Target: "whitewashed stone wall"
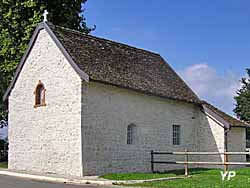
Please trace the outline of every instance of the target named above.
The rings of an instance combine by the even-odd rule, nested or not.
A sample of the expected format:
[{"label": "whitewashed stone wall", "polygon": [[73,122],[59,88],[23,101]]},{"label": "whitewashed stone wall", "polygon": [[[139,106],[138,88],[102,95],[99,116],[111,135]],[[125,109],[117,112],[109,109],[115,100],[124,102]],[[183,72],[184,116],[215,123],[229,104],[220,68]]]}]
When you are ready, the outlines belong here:
[{"label": "whitewashed stone wall", "polygon": [[[70,65],[45,30],[42,30],[38,36],[35,44],[9,97],[9,139],[10,143],[9,160],[9,168],[13,170],[19,170],[38,173],[54,173],[69,176],[77,176],[118,172],[150,172],[150,150],[165,151],[183,151],[187,149],[191,151],[224,151],[224,130],[204,114],[197,105],[179,101],[165,99],[95,82],[87,83],[83,82]],[[46,107],[34,108],[34,91],[39,79],[43,82],[46,88]],[[239,138],[246,138],[241,131],[233,131],[230,137],[232,150],[244,149],[245,140]],[[181,145],[175,147],[172,143],[172,128],[174,124],[181,125]],[[136,136],[135,143],[127,146],[127,126],[133,122],[136,126]],[[191,160],[222,161],[221,156],[207,156],[199,157],[190,157]],[[155,170],[167,170],[184,167],[181,165],[155,165]],[[168,160],[183,160],[184,156],[168,156],[155,159]]]},{"label": "whitewashed stone wall", "polygon": [[[198,130],[198,136],[199,140],[198,141],[198,145],[199,151],[208,152],[224,152],[224,128],[215,121],[210,117],[202,113],[200,117],[201,119],[201,123]],[[208,162],[223,162],[225,156],[221,155],[199,155],[198,161]],[[218,165],[210,166],[212,165],[208,166],[201,165],[197,167],[217,167],[215,168],[222,167],[223,169],[223,166]]]},{"label": "whitewashed stone wall", "polygon": [[[224,128],[213,119],[208,116],[207,117],[207,122],[206,120],[200,121],[204,123],[203,124],[199,129],[198,133],[200,141],[198,141],[199,145],[199,151],[213,151],[224,152],[225,145]],[[246,142],[245,129],[243,128],[238,128],[232,127],[228,134],[228,151],[240,152],[244,152],[246,148]],[[208,155],[206,156],[200,156],[199,161],[204,161],[223,162],[224,160],[224,155]],[[230,161],[228,162],[246,162],[246,156],[244,155],[230,155],[228,160]],[[197,164],[197,167],[204,167],[225,168],[221,165],[199,166]],[[229,166],[230,169],[235,168],[242,167],[245,165],[238,166],[233,165]],[[208,123],[208,126],[205,125]]]},{"label": "whitewashed stone wall", "polygon": [[[221,137],[223,140],[223,134],[219,135],[221,131],[214,130],[215,126],[210,127],[205,114],[201,112],[200,107],[188,103],[151,96],[129,90],[123,89],[94,82],[82,86],[85,87],[83,95],[83,114],[82,118],[83,126],[84,151],[86,155],[84,155],[84,173],[89,175],[92,174],[100,174],[114,172],[122,172],[141,171],[146,172],[150,171],[150,150],[167,151],[183,151],[187,149],[190,151],[217,151],[218,147],[222,147],[220,143],[221,139],[215,140]],[[176,146],[172,144],[172,124],[181,125],[181,146]],[[136,126],[136,137],[135,144],[131,145],[127,145],[126,141],[127,137],[127,126],[133,122]],[[156,170],[169,170],[175,168],[183,168],[183,166],[169,165],[156,165]],[[156,159],[173,160],[183,160],[184,156],[170,156],[161,158],[157,157]],[[191,161],[197,159],[197,157],[190,157]],[[213,135],[214,131],[216,135]]]},{"label": "whitewashed stone wall", "polygon": [[[9,168],[13,170],[19,170],[42,173],[55,173],[70,176],[82,176],[81,127],[81,79],[76,73],[52,40],[46,31],[42,30],[37,37],[36,42],[22,70],[13,90],[9,98],[9,140],[10,144],[9,149]],[[35,97],[33,93],[40,79],[44,84],[46,89],[46,107],[33,108]]]},{"label": "whitewashed stone wall", "polygon": [[[239,128],[233,127],[228,134],[228,150],[234,152],[242,152],[246,150],[246,135],[245,128]],[[229,161],[234,162],[246,162],[246,155],[233,155],[229,156]],[[239,166],[231,165],[230,168],[236,168],[244,166],[245,165]]]}]

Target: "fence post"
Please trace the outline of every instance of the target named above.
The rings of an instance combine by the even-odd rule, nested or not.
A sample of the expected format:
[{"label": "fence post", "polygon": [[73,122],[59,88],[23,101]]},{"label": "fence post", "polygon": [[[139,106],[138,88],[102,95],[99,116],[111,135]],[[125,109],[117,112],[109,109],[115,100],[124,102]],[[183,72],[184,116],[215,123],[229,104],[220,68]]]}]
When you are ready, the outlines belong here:
[{"label": "fence post", "polygon": [[155,151],[151,150],[151,169],[152,173],[156,172],[154,170],[154,152]]},{"label": "fence post", "polygon": [[185,150],[186,154],[185,155],[185,163],[186,161],[185,168],[185,176],[188,176],[188,152],[187,154],[188,150],[186,148]]},{"label": "fence post", "polygon": [[228,161],[228,154],[226,153],[227,151],[226,149],[224,152],[224,171],[228,171],[228,164],[226,164]]}]

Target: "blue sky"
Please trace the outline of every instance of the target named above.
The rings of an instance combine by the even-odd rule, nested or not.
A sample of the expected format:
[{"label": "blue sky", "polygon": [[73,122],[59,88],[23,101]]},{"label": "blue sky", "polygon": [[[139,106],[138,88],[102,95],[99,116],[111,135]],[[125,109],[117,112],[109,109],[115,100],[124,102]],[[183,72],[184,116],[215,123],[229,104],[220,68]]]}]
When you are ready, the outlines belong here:
[{"label": "blue sky", "polygon": [[240,87],[239,80],[245,73],[245,68],[250,67],[250,1],[246,0],[219,0],[215,1],[201,0],[179,0],[175,1],[165,0],[99,0],[89,0],[85,5],[85,16],[89,26],[96,24],[98,28],[91,34],[160,53],[167,61],[193,89],[201,98],[205,99],[231,114],[233,107],[233,96],[236,89]]}]

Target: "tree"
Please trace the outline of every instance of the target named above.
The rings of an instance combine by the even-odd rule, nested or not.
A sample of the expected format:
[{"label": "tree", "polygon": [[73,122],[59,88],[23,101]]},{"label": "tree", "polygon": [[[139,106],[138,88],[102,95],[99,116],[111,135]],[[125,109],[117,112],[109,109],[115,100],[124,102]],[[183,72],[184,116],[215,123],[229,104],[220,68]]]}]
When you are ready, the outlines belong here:
[{"label": "tree", "polygon": [[0,128],[7,127],[8,127],[8,123],[4,120],[1,120],[0,123]]},{"label": "tree", "polygon": [[236,101],[236,105],[234,111],[238,118],[239,118],[243,121],[250,123],[250,68],[248,68],[247,71],[248,78],[243,78],[241,79],[242,87],[237,92],[237,96],[234,97]]},{"label": "tree", "polygon": [[[0,72],[0,100],[2,99],[4,93],[12,78],[17,65],[19,62],[25,50],[33,32],[38,23],[39,23],[43,20],[42,14],[45,9],[48,10],[49,14],[48,18],[53,24],[58,25],[76,30],[87,33],[91,32],[92,28],[87,27],[83,14],[84,10],[82,5],[88,0],[28,0],[1,0],[0,3]],[[6,113],[4,110],[4,104],[0,102],[0,119],[5,118],[6,120]]]}]

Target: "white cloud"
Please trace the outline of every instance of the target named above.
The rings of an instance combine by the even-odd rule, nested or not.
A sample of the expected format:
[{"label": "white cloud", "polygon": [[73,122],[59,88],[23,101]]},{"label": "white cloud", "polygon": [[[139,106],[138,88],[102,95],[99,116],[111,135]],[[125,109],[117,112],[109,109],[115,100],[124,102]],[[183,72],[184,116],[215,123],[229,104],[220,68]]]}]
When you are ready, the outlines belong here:
[{"label": "white cloud", "polygon": [[205,63],[200,64],[195,64],[190,66],[179,72],[181,76],[194,91],[200,98],[206,100],[211,103],[228,113],[233,115],[234,101],[233,97],[235,96],[236,91],[240,86],[240,76],[238,76],[232,72],[228,71],[223,74],[219,74],[216,70]]}]

